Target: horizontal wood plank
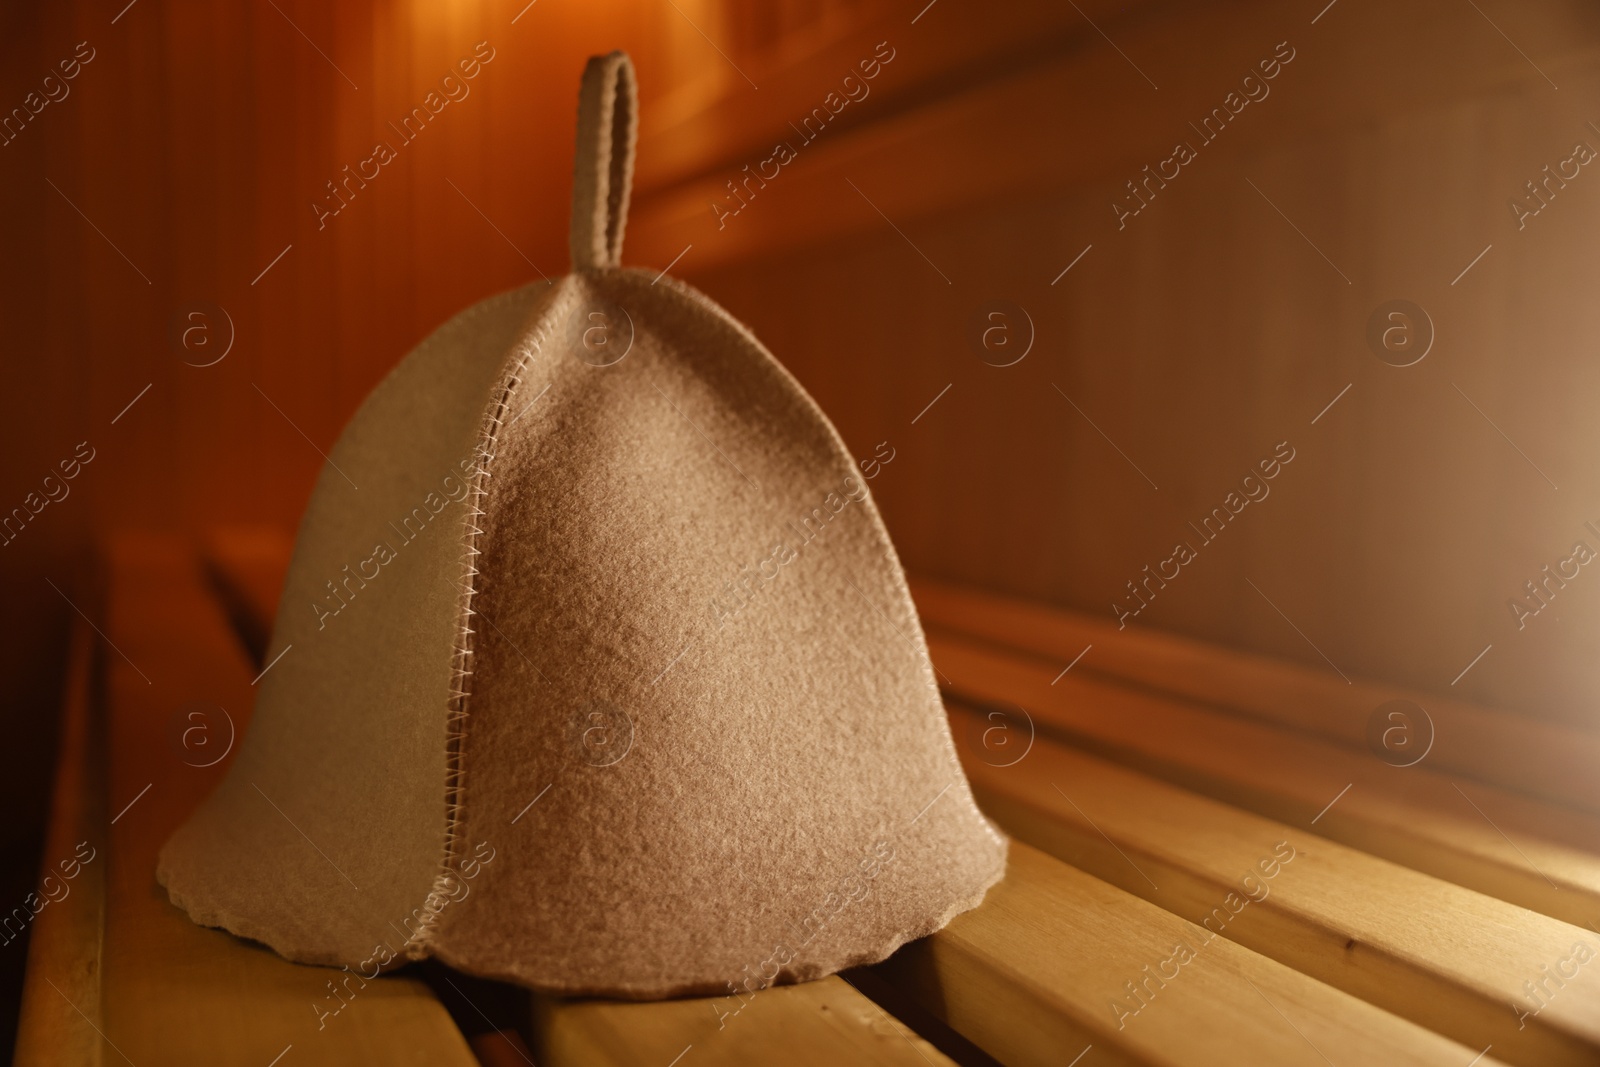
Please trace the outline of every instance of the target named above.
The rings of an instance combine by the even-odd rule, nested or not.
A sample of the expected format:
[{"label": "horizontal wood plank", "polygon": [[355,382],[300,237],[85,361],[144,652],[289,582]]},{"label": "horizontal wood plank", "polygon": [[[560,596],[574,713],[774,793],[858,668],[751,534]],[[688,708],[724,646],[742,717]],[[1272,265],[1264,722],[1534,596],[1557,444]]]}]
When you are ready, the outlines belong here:
[{"label": "horizontal wood plank", "polygon": [[1380,706],[1392,700],[1408,700],[1423,707],[1432,721],[1432,744],[1425,757],[1430,765],[1600,813],[1600,734],[1388,684],[1360,679],[1348,681],[1328,672],[1194,640],[1137,625],[1120,628],[1111,621],[1060,608],[1001,596],[922,577],[911,584],[918,610],[928,626],[1068,663],[1082,653],[1073,673],[1102,675],[1366,748],[1369,719]]},{"label": "horizontal wood plank", "polygon": [[[718,77],[724,71],[712,65],[706,72],[721,90],[709,101],[704,87],[691,83],[657,101],[641,114],[635,187],[645,196],[723,167],[735,178],[743,164],[768,157],[776,141],[795,138],[786,121],[801,121],[833,91],[842,97],[852,88],[858,98],[831,116],[826,126],[830,133],[919,107],[1003,70],[1013,70],[1044,55],[1057,55],[1102,42],[1085,18],[1101,22],[1130,16],[1132,7],[1149,5],[1151,0],[1081,0],[1077,9],[1039,2],[1015,3],[1002,19],[981,8],[950,7],[912,27],[911,16],[893,4],[857,5],[848,21],[825,41],[783,39],[768,63],[758,57],[749,70],[762,86],[757,94],[742,79]],[[890,44],[894,58],[871,79],[862,79],[861,62],[872,57],[879,42]],[[817,71],[827,71],[832,81],[818,80]],[[847,75],[854,75],[853,87],[840,84]]]},{"label": "horizontal wood plank", "polygon": [[[998,760],[981,746],[962,745],[963,762],[981,805],[1003,828],[1055,857],[1280,962],[1476,1048],[1490,1046],[1507,1062],[1534,1065],[1600,1063],[1600,977],[1545,978],[1559,962],[1580,975],[1588,967],[1573,955],[1600,957],[1600,935],[1495,899],[1140,774],[1040,737],[1019,761]],[[959,737],[979,738],[990,722],[977,713],[956,708],[951,723]],[[1544,980],[1549,991],[1532,1000],[1523,983]]]},{"label": "horizontal wood plank", "polygon": [[[1285,879],[1266,903],[1253,905],[1252,922],[1224,931],[1249,947],[1260,948],[1297,967],[1473,1044],[1472,1056],[1495,1036],[1506,1038],[1504,1047],[1551,1054],[1550,1063],[1586,1062],[1582,1015],[1588,1000],[1571,996],[1533,1017],[1528,1038],[1517,1044],[1517,1016],[1507,1007],[1516,993],[1518,968],[1556,962],[1563,954],[1532,962],[1546,946],[1537,938],[1515,938],[1475,963],[1463,956],[1486,946],[1481,914],[1470,913],[1467,932],[1446,959],[1406,957],[1418,946],[1387,929],[1337,914],[1326,892],[1304,902],[1284,893]],[[783,1035],[782,1046],[810,1048],[816,1057],[853,1059],[880,1047],[891,1034],[903,1055],[938,1054],[837,978],[825,982],[765,991],[738,1015],[725,1015],[739,1004],[717,998],[644,1005],[535,997],[539,1062],[633,1062],[666,1054],[664,1063],[681,1052],[740,1061]],[[1022,783],[1050,761],[1041,755],[1066,751],[1041,738],[1028,763],[1001,771],[974,762],[969,769],[982,797],[1013,831],[1047,848],[1067,853],[1066,840],[1084,846],[1073,861],[1137,894],[1136,875],[1119,853],[1104,849],[1126,868],[1124,881],[1105,857],[1094,858],[1090,832],[1061,810],[1068,803],[1050,791],[1060,808],[1048,808],[1051,797],[1022,799],[994,782]],[[1158,881],[1173,888],[1159,905],[1198,918],[1225,899],[1228,835],[1214,828],[1194,836],[1184,857],[1184,835],[1142,840],[1126,825],[1127,805],[1121,806],[1124,822],[1097,820],[1124,852],[1141,857],[1142,866],[1159,869]],[[208,564],[259,612],[270,612],[281,583],[287,543],[239,533],[207,538]],[[1084,766],[1101,767],[1100,779],[1138,783],[1167,798],[1188,797],[1239,837],[1271,835],[1275,824],[1086,756],[1073,754],[1072,781],[1085,782]],[[1440,882],[1295,830],[1297,841],[1313,842],[1322,871],[1330,867],[1325,851],[1415,882],[1409,889],[1442,887]],[[1163,1062],[1148,1050],[1120,1050],[1126,1062]],[[1482,903],[1483,896],[1444,884],[1443,893]],[[1504,919],[1505,904],[1489,900],[1490,922]],[[1117,805],[1091,790],[1089,803],[1109,808]],[[1566,925],[1535,917],[1555,930],[1571,931]],[[1352,952],[1341,947],[1352,937],[1361,948]],[[1506,1062],[1542,1062],[1522,1054]],[[902,963],[888,967],[905,980]],[[1108,1036],[1102,1051],[1118,1047]],[[1252,947],[1242,934],[1258,934]]]},{"label": "horizontal wood plank", "polygon": [[680,1062],[697,1065],[739,1065],[762,1061],[824,1064],[949,1065],[951,1060],[836,975],[813,982],[765,989],[745,997],[695,998],[651,1003],[561,999],[535,995],[534,1025],[538,1040],[536,1056],[542,1067],[578,1067]]},{"label": "horizontal wood plank", "polygon": [[1579,926],[1600,918],[1600,819],[1489,786],[1456,780],[1420,766],[1396,768],[1367,753],[1163,696],[1096,679],[1075,669],[1063,675],[1058,664],[929,631],[932,659],[956,698],[994,707],[1023,707],[1038,727],[1119,762],[1294,826],[1311,827],[1328,838]]},{"label": "horizontal wood plank", "polygon": [[[1034,14],[997,19],[1032,28],[1043,55],[995,31],[971,33],[974,60],[987,50],[998,62],[962,91],[940,94],[938,80],[912,68],[905,104],[889,101],[867,122],[846,121],[810,141],[770,120],[773,114],[798,122],[832,87],[816,86],[801,110],[725,103],[707,110],[707,123],[669,121],[685,138],[687,160],[671,149],[659,175],[648,168],[629,223],[629,248],[645,262],[664,264],[692,243],[695,269],[770,258],[783,251],[883,225],[884,215],[904,227],[926,217],[958,212],[974,204],[1026,199],[1102,182],[1109,191],[1171,149],[1169,134],[1186,137],[1185,124],[1215,107],[1235,79],[1222,71],[1247,72],[1276,41],[1288,40],[1323,60],[1300,64],[1272,104],[1278,122],[1228,133],[1237,149],[1293,131],[1379,118],[1435,102],[1545,82],[1515,53],[1484,47],[1468,62],[1428,65],[1424,76],[1415,60],[1414,41],[1456,37],[1458,9],[1440,1],[1370,11],[1361,20],[1328,19],[1317,27],[1314,52],[1308,40],[1309,19],[1263,0],[1188,8],[1129,5],[1099,25],[1115,27],[1118,49],[1105,48],[1099,35],[1061,34],[1073,24]],[[1524,11],[1524,33],[1565,42],[1562,55],[1540,56],[1547,70],[1570,69],[1595,57],[1582,5],[1563,2]],[[747,180],[738,167],[721,164],[730,137],[767,149],[738,161],[754,165],[771,156],[773,141],[786,140],[798,153],[734,220],[718,218],[711,203],[739,204],[726,183]],[[928,22],[950,15],[936,9],[921,26],[883,31],[903,55],[916,53]],[[960,85],[963,50],[934,42],[934,62],[951,64],[943,80]],[[712,136],[709,125],[718,122],[764,125],[769,137],[729,129]],[[1159,92],[1128,64],[1127,55],[1138,55],[1141,69],[1161,72]],[[1351,83],[1350,63],[1366,63],[1369,76]],[[890,84],[900,75],[891,65],[880,78]],[[872,197],[871,205],[851,190],[848,180]],[[1042,125],[1038,101],[1053,102]],[[1325,106],[1332,93],[1341,101],[1335,112]],[[1114,218],[1109,209],[1097,213],[1103,226]],[[1152,126],[1151,114],[1163,116],[1169,126]]]},{"label": "horizontal wood plank", "polygon": [[101,947],[105,909],[104,864],[87,863],[70,882],[63,882],[61,863],[76,860],[80,842],[103,848],[106,830],[103,723],[92,700],[98,638],[85,619],[79,619],[71,634],[50,818],[43,847],[39,899],[59,897],[44,905],[32,923],[14,1058],[14,1067],[55,1067],[60,1064],[99,1067],[105,1046],[96,1030],[101,1018]]},{"label": "horizontal wood plank", "polygon": [[[1469,1049],[1221,937],[1023,844],[1014,841],[1007,877],[988,894],[982,908],[956,917],[944,930],[904,948],[877,970],[987,1052],[1013,1067],[1068,1064],[1092,1045],[1084,1063],[1234,1067],[1245,1062],[1290,1067],[1326,1067],[1326,1063],[1465,1066],[1481,1049]],[[1190,952],[1187,962],[1168,964],[1166,980],[1156,973],[1181,944]],[[1502,1062],[1486,1054],[1478,1065]]]}]

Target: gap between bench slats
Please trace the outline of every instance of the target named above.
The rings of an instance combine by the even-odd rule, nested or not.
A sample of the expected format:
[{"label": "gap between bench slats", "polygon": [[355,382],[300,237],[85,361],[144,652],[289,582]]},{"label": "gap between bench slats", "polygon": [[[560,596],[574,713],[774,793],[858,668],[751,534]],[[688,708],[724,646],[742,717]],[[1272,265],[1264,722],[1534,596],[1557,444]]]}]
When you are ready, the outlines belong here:
[{"label": "gap between bench slats", "polygon": [[[1502,1060],[1534,1066],[1600,1063],[1600,935],[1443,881],[1083,754],[1041,736],[1016,763],[992,767],[983,748],[962,744],[963,761],[980,803],[1006,830],[1069,863],[1272,958],[1479,1049],[1491,1044]],[[987,726],[980,714],[956,708],[951,720],[958,737],[973,738]],[[1579,944],[1596,960],[1590,965],[1572,959]],[[1548,977],[1563,961],[1574,975]],[[1531,999],[1523,983],[1546,983]]]},{"label": "gap between bench slats", "polygon": [[815,982],[768,988],[743,997],[703,998],[643,1003],[600,1000],[564,1000],[534,994],[534,1020],[540,1067],[655,1064],[675,1063],[732,1067],[755,1062],[787,1062],[813,1064],[882,1064],[903,1067],[953,1065],[952,1060],[836,975]]},{"label": "gap between bench slats", "polygon": [[1295,826],[1314,826],[1323,836],[1577,925],[1600,922],[1600,819],[1581,812],[1431,771],[1426,764],[1396,769],[1368,753],[1071,672],[1058,678],[1053,664],[930,631],[931,656],[957,698],[989,707],[1023,707],[1041,730],[1164,779]]},{"label": "gap between bench slats", "polygon": [[1600,733],[1359,678],[1351,682],[1327,672],[1136,626],[1121,629],[1105,619],[924,578],[913,578],[910,585],[925,624],[1046,657],[1060,669],[1092,645],[1072,672],[1113,677],[1365,748],[1369,715],[1389,700],[1406,699],[1423,706],[1433,721],[1435,733],[1429,764],[1600,814]]},{"label": "gap between bench slats", "polygon": [[[1209,1067],[1268,1064],[1278,1067],[1324,1067],[1330,1063],[1464,1067],[1479,1053],[1221,937],[1015,840],[1006,879],[993,888],[980,909],[956,917],[944,930],[906,947],[874,970],[992,1055],[1013,1067],[1062,1067],[1092,1045],[1084,1065],[1128,1064]],[[1501,1062],[1490,1054],[1476,1061],[1479,1066]]]}]

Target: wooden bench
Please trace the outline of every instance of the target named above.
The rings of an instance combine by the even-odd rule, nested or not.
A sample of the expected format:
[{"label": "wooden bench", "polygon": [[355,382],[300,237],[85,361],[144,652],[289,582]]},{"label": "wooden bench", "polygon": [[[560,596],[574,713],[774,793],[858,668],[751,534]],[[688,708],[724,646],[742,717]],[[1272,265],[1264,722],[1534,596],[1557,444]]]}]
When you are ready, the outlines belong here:
[{"label": "wooden bench", "polygon": [[105,608],[74,635],[46,866],[51,870],[83,840],[97,849],[63,898],[33,919],[18,1064],[593,1063],[678,1065],[751,1063],[1260,1064],[1600,1064],[1600,966],[1573,962],[1574,945],[1600,946],[1600,822],[1593,783],[1531,773],[1547,743],[1550,768],[1582,767],[1596,738],[1568,728],[1536,728],[1496,712],[1417,697],[1439,720],[1438,746],[1418,767],[1392,768],[1366,750],[1359,701],[1391,700],[1397,691],[1370,685],[1353,704],[1342,679],[933,583],[913,586],[951,707],[958,749],[984,809],[1016,838],[1007,877],[979,907],[873,969],[759,993],[734,1017],[703,999],[641,1004],[528,996],[428,965],[378,981],[322,1032],[309,1005],[321,995],[325,974],[185,919],[153,881],[154,851],[226,766],[190,767],[173,735],[175,712],[191,699],[219,703],[242,732],[288,556],[287,540],[261,531],[221,531],[197,548],[163,540],[124,540],[108,547]]}]

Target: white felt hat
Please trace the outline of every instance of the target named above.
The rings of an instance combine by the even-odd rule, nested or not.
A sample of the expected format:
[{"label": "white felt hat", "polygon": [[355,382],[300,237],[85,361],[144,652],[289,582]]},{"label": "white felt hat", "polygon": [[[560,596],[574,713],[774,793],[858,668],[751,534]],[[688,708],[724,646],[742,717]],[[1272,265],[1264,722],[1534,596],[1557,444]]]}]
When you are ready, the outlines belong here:
[{"label": "white felt hat", "polygon": [[977,810],[957,760],[914,607],[865,477],[817,405],[745,328],[700,293],[668,277],[619,266],[637,123],[633,67],[616,53],[589,61],[582,87],[569,275],[494,297],[457,316],[404,359],[368,397],[334,447],[303,519],[269,654],[287,650],[263,679],[251,724],[226,780],[163,848],[157,877],[194,920],[261,941],[292,960],[377,971],[422,956],[547,991],[641,998],[759,988],[877,960],[976,904],[1004,870],[1006,841]]}]

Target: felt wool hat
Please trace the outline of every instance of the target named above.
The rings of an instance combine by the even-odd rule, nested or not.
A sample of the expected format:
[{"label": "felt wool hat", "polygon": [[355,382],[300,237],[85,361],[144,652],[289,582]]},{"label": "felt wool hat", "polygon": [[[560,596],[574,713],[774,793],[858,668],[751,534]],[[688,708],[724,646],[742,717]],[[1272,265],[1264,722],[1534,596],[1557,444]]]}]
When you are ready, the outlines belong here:
[{"label": "felt wool hat", "polygon": [[404,359],[367,397],[330,453],[301,525],[252,719],[225,780],[162,849],[157,878],[194,921],[260,941],[291,960],[349,968],[346,984],[422,957],[548,992],[640,998],[747,991],[877,961],[977,904],[1004,871],[1007,841],[977,809],[959,764],[906,581],[859,466],[814,401],[741,324],[699,292],[662,274],[619,267],[637,127],[634,73],[626,55],[591,59],[581,88],[569,275],[494,297],[455,317]]}]

